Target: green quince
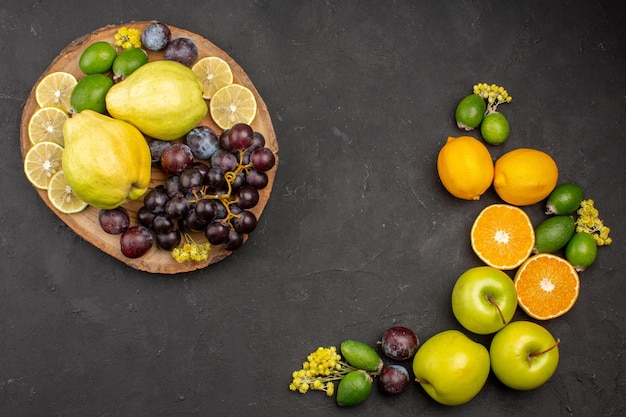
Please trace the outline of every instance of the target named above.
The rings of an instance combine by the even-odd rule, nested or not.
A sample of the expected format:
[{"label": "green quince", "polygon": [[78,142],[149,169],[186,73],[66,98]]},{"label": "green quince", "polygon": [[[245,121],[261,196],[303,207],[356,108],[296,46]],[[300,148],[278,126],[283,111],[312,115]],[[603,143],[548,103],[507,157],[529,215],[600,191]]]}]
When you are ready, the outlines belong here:
[{"label": "green quince", "polygon": [[208,109],[206,102],[202,96],[202,83],[194,72],[186,66],[174,61],[163,60],[150,62],[141,66],[125,79],[112,87],[106,95],[106,109],[113,118],[125,121],[133,125],[146,135],[160,140],[173,140],[183,136],[194,127],[206,116]]},{"label": "green quince", "polygon": [[89,110],[84,110],[66,121],[63,128],[65,147],[62,159],[62,164],[66,179],[75,194],[85,202],[100,209],[111,209],[117,207],[130,200],[135,200],[144,195],[148,188],[151,177],[151,155],[149,147],[142,133],[129,123]]}]

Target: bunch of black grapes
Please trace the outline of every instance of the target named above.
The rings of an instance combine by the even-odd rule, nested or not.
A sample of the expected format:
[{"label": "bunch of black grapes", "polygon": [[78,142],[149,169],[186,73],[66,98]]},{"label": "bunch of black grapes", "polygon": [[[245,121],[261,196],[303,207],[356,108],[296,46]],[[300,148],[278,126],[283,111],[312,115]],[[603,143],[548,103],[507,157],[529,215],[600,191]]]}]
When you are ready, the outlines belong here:
[{"label": "bunch of black grapes", "polygon": [[[274,167],[276,159],[274,153],[265,146],[265,138],[246,124],[238,123],[218,136],[209,126],[200,126],[192,129],[180,143],[156,140],[149,142],[153,164],[158,165],[168,175],[164,183],[148,191],[137,214],[141,226],[129,227],[122,233],[121,244],[122,253],[129,257],[139,257],[151,248],[155,239],[159,248],[170,250],[180,245],[184,233],[203,232],[208,242],[215,246],[219,245],[232,252],[241,246],[245,236],[253,232],[257,225],[257,218],[251,210],[259,202],[259,191],[268,185],[267,171]],[[102,211],[100,222],[104,230],[117,228],[105,223],[115,222],[119,213],[111,211]]]}]

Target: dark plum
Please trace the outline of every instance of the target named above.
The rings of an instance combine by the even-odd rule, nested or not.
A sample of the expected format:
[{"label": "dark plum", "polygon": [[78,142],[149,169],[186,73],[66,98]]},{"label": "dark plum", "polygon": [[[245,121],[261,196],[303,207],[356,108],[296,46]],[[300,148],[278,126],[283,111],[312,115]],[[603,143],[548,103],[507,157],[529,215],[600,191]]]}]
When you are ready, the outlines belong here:
[{"label": "dark plum", "polygon": [[393,364],[384,366],[380,373],[379,380],[380,388],[385,394],[394,395],[402,393],[408,386],[410,378],[407,369],[402,366]]},{"label": "dark plum", "polygon": [[151,51],[158,51],[166,47],[169,42],[171,38],[171,32],[168,26],[162,23],[158,22],[151,23],[143,32],[141,37],[142,45],[147,49]]},{"label": "dark plum", "polygon": [[127,211],[122,207],[118,207],[110,210],[105,210],[103,209],[99,211],[99,223],[103,231],[110,234],[118,234],[122,233],[130,227],[130,219]]},{"label": "dark plum", "polygon": [[409,359],[414,355],[418,348],[419,344],[418,338],[411,329],[401,326],[395,326],[386,330],[383,334],[381,344],[382,352],[388,357],[395,360],[405,360]]},{"label": "dark plum", "polygon": [[209,126],[198,126],[189,131],[185,137],[185,142],[190,148],[195,158],[208,160],[219,148],[219,138],[215,132]]},{"label": "dark plum", "polygon": [[188,38],[180,37],[170,41],[165,48],[165,59],[178,62],[188,67],[191,67],[198,57],[198,48],[194,41]]},{"label": "dark plum", "polygon": [[149,147],[151,154],[152,165],[156,165],[159,164],[162,156],[166,149],[168,149],[172,144],[171,142],[157,139],[149,141]]},{"label": "dark plum", "polygon": [[143,226],[133,226],[128,228],[125,232],[123,232],[120,238],[120,248],[123,255],[129,258],[137,258],[142,256],[147,253],[149,249],[153,246],[154,239],[152,234],[149,229]]},{"label": "dark plum", "polygon": [[165,150],[161,158],[161,168],[166,174],[173,175],[180,175],[181,172],[193,165],[194,157],[190,148],[185,144],[179,143],[175,143]]},{"label": "dark plum", "polygon": [[250,157],[250,161],[252,166],[255,170],[264,172],[270,170],[275,164],[275,156],[271,150],[265,147],[261,147],[256,149],[251,153]]}]

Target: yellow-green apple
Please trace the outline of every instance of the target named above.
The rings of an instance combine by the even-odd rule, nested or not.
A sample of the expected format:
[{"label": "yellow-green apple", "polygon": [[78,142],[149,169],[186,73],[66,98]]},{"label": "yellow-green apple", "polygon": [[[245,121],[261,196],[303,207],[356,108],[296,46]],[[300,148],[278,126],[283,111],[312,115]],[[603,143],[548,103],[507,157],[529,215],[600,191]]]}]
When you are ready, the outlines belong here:
[{"label": "yellow-green apple", "polygon": [[486,382],[490,369],[489,353],[484,346],[472,340],[463,333],[457,330],[446,330],[431,337],[419,348],[414,357],[413,364],[413,369],[416,380],[433,399],[442,404],[452,406],[460,405],[468,402],[478,394]]},{"label": "yellow-green apple", "polygon": [[480,266],[469,269],[459,276],[453,288],[451,300],[453,313],[461,325],[468,330],[477,334],[491,334],[503,328],[513,317],[517,307],[517,299],[515,287],[512,279],[505,272],[489,266]]},{"label": "yellow-green apple", "polygon": [[559,360],[558,342],[546,328],[533,322],[525,321],[515,321],[508,324],[493,337],[490,349],[491,366],[494,374],[501,382],[511,388],[519,390],[529,390],[534,389],[542,385],[550,379],[556,370]]}]

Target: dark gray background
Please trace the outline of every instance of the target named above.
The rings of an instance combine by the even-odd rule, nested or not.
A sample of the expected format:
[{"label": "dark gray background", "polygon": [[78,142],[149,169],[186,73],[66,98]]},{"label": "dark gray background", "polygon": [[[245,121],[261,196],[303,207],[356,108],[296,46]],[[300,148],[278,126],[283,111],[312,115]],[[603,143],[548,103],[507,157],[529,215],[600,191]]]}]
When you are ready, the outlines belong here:
[{"label": "dark gray background", "polygon": [[[2,153],[0,168],[0,416],[266,416],[385,415],[474,416],[618,416],[626,414],[624,210],[626,69],[625,4],[620,1],[350,1],[108,1],[104,2],[4,0],[0,6],[0,113]],[[280,164],[273,192],[256,232],[235,255],[203,270],[178,276],[161,276],[135,271],[80,239],[48,209],[23,175],[19,141],[20,113],[33,85],[52,60],[70,41],[103,25],[155,19],[201,34],[227,52],[246,70],[268,106],[280,145]],[[447,193],[436,176],[436,155],[448,135],[460,135],[454,123],[454,108],[475,82],[504,84],[514,101],[500,108],[513,126],[508,143],[490,150],[494,158],[515,147],[533,147],[551,153],[560,168],[560,182],[576,181],[595,202],[606,224],[612,227],[613,245],[599,250],[597,262],[583,274],[580,298],[569,314],[543,324],[561,340],[561,360],[554,378],[534,392],[509,391],[491,376],[482,392],[470,403],[453,409],[436,404],[414,383],[401,397],[386,398],[376,389],[364,405],[343,410],[319,391],[301,395],[289,391],[290,375],[316,346],[338,345],[348,337],[374,345],[386,328],[399,323],[414,329],[421,340],[458,325],[451,312],[449,296],[454,282],[463,271],[479,264],[467,240],[472,221],[482,208],[499,200],[492,189],[478,202],[459,201]],[[526,209],[536,224],[544,218],[540,204]],[[487,345],[491,337],[471,337]],[[521,311],[515,319],[528,319]]]}]

